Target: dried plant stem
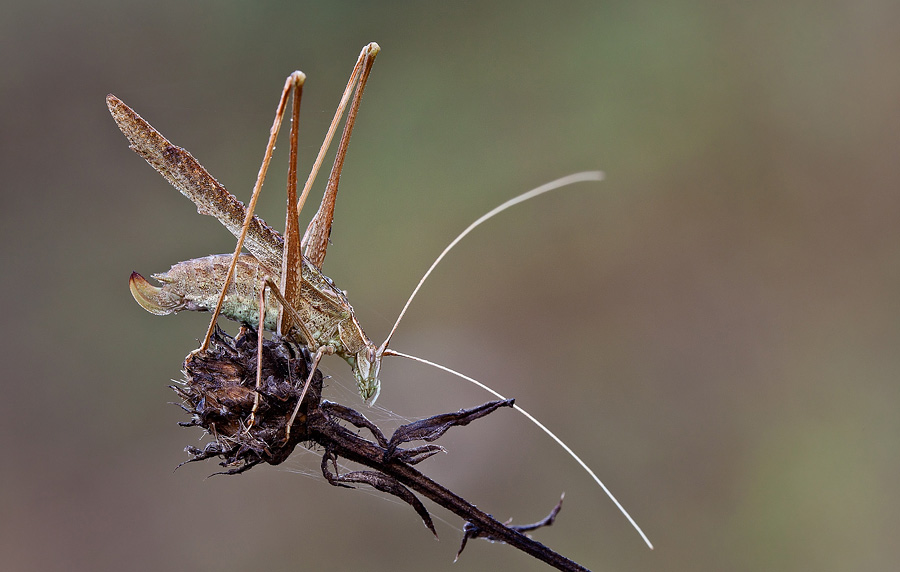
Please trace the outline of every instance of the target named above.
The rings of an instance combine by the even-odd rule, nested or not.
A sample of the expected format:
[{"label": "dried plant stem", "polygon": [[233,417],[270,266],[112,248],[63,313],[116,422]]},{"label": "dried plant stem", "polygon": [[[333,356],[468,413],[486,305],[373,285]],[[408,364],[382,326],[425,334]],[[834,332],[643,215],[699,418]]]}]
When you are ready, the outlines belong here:
[{"label": "dried plant stem", "polygon": [[[430,479],[412,467],[444,449],[433,443],[452,427],[464,426],[503,407],[514,407],[513,399],[493,401],[473,408],[437,415],[402,425],[389,438],[360,412],[343,405],[321,400],[323,376],[314,368],[315,359],[306,347],[282,341],[259,338],[250,328],[243,328],[235,339],[216,329],[208,351],[190,353],[184,363],[185,380],[172,388],[184,399],[182,406],[192,417],[182,425],[203,427],[214,439],[202,449],[188,446],[189,462],[218,457],[227,474],[241,473],[260,463],[281,464],[301,442],[315,443],[324,449],[321,471],[331,485],[347,487],[364,484],[397,497],[411,506],[431,531],[435,532],[431,517],[416,492],[464,519],[464,534],[457,558],[469,539],[480,538],[508,544],[560,570],[583,572],[585,568],[553,551],[522,533],[552,524],[562,504],[557,504],[547,517],[537,523],[526,525],[502,524],[461,497]],[[357,463],[371,470],[342,472],[337,469],[338,457]],[[313,380],[307,392],[301,388],[305,379]],[[369,440],[358,434],[362,428],[373,436]]]},{"label": "dried plant stem", "polygon": [[489,536],[494,540],[503,542],[521,550],[559,570],[568,571],[584,571],[588,569],[557,553],[544,545],[498,521],[458,495],[432,480],[408,464],[395,461],[383,462],[387,450],[363,438],[317,412],[310,416],[308,426],[312,439],[318,443],[330,448],[332,452],[340,457],[365,465],[391,477],[482,530],[482,536]]}]

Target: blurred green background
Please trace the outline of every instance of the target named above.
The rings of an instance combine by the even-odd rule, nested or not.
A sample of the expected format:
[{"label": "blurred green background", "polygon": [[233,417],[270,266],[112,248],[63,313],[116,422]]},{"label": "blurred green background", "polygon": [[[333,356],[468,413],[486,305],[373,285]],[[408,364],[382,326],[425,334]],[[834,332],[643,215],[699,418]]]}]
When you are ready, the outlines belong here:
[{"label": "blurred green background", "polygon": [[[548,439],[514,412],[502,411],[442,439],[449,452],[422,464],[423,471],[499,518],[527,522],[543,517],[563,490],[567,500],[557,524],[536,534],[540,541],[595,570],[889,570],[899,566],[900,471],[900,4],[884,1],[563,3],[49,2],[4,2],[0,24],[0,153],[4,380],[0,414],[0,552],[5,570],[543,570],[545,566],[507,547],[475,542],[454,566],[460,520],[435,507],[441,543],[433,540],[410,509],[371,491],[333,489],[319,475],[318,454],[300,451],[281,467],[260,467],[241,477],[206,477],[218,468],[212,461],[172,471],[201,433],[176,426],[184,417],[167,385],[204,331],[207,315],[151,316],[133,302],[126,285],[129,272],[157,273],[178,260],[231,250],[234,240],[213,219],[203,216],[130,150],[105,109],[104,96],[112,91],[200,161],[242,201],[249,197],[283,79],[298,67],[308,75],[301,121],[303,170],[308,169],[359,50],[369,40],[381,45],[350,149],[325,271],[346,290],[371,338],[382,340],[416,281],[445,244],[473,219],[514,195],[573,171],[602,168],[607,181],[575,186],[516,207],[472,234],[438,267],[395,336],[394,348],[439,361],[489,383],[546,422],[593,466],[657,544],[651,553],[597,487]],[[369,416],[389,428],[407,419],[480,404],[490,396],[440,372],[396,359],[382,367],[383,395]],[[259,210],[275,227],[283,226],[284,138]],[[347,364],[327,357],[328,397],[361,408]]]}]

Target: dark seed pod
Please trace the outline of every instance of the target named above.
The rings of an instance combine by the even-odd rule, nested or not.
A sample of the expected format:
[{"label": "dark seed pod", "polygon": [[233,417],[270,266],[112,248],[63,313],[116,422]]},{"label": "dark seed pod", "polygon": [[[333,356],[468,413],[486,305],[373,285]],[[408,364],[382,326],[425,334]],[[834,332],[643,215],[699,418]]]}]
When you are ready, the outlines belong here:
[{"label": "dark seed pod", "polygon": [[[193,418],[181,425],[203,427],[213,439],[202,448],[186,447],[190,462],[219,457],[227,475],[241,473],[261,463],[278,464],[284,461],[299,443],[307,441],[318,444],[323,450],[321,468],[326,481],[335,486],[352,488],[363,484],[398,498],[412,507],[428,529],[436,535],[432,519],[416,492],[465,519],[464,535],[457,558],[470,538],[484,538],[494,542],[505,542],[561,570],[582,571],[586,569],[528,537],[523,533],[554,523],[561,501],[546,518],[534,524],[513,526],[499,522],[464,499],[418,472],[414,466],[445,449],[432,443],[453,427],[464,426],[501,408],[513,406],[513,400],[494,401],[472,408],[437,415],[400,426],[390,438],[362,414],[346,406],[321,400],[322,376],[317,370],[288,433],[287,426],[299,400],[312,363],[311,355],[304,347],[278,340],[263,340],[261,385],[257,390],[258,335],[245,326],[234,339],[217,328],[207,351],[188,355],[183,366],[185,379],[181,385],[171,387],[183,400],[182,406]],[[362,464],[367,470],[340,470],[338,458]],[[367,440],[359,434],[360,430],[370,431],[375,441]],[[405,447],[415,441],[426,441],[424,445]]]},{"label": "dark seed pod", "polygon": [[[259,463],[279,464],[287,458],[298,443],[310,439],[307,424],[308,415],[319,407],[323,376],[317,371],[286,439],[288,423],[299,399],[310,370],[312,359],[306,348],[282,341],[263,340],[261,387],[256,390],[258,338],[256,332],[243,327],[235,339],[217,329],[208,350],[202,353],[188,355],[183,366],[185,377],[182,385],[171,387],[183,400],[183,408],[192,415],[192,420],[181,425],[200,426],[207,430],[214,440],[201,450],[190,446],[186,450],[193,456],[188,462],[219,456],[228,473],[240,473]],[[251,416],[258,398],[259,402],[251,424]]]}]

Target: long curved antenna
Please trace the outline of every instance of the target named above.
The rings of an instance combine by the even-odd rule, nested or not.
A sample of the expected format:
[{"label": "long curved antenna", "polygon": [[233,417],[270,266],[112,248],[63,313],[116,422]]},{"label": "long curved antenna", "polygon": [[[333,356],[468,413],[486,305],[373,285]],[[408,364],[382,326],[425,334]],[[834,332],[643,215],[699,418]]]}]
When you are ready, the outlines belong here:
[{"label": "long curved antenna", "polygon": [[436,266],[454,246],[479,225],[510,207],[540,195],[578,182],[603,180],[604,174],[599,171],[587,171],[572,174],[550,182],[522,194],[503,203],[485,214],[471,224],[447,246],[435,260],[420,280],[405,304],[389,334],[380,348],[378,353],[384,353],[390,341],[413,299]]},{"label": "long curved antenna", "polygon": [[[601,488],[639,534],[650,549],[654,547],[644,532],[622,505],[588,465],[565,443],[544,425],[529,413],[517,405],[513,405],[513,408],[522,414],[543,431],[568,453],[593,479]],[[487,391],[499,399],[504,400],[508,399],[481,382],[447,367],[425,359],[388,349],[383,354],[402,357],[428,365],[432,366],[466,380]]]}]

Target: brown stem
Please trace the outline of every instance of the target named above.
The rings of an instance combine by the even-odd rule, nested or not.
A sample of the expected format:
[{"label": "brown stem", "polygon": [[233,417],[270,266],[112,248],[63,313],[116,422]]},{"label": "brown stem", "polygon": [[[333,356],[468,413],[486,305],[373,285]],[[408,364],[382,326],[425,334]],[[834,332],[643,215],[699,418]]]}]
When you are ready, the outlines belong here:
[{"label": "brown stem", "polygon": [[587,571],[588,569],[561,555],[529,537],[508,527],[482,511],[458,495],[435,482],[406,463],[394,461],[383,462],[386,450],[361,437],[318,413],[310,416],[309,425],[310,435],[314,441],[327,447],[338,456],[365,465],[389,476],[478,527],[493,538],[515,547],[559,570],[568,571]]}]

